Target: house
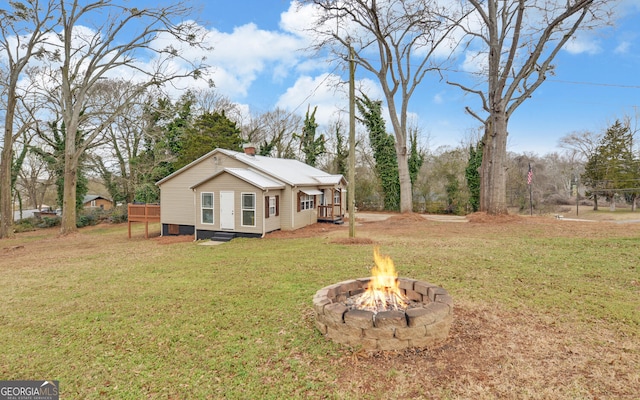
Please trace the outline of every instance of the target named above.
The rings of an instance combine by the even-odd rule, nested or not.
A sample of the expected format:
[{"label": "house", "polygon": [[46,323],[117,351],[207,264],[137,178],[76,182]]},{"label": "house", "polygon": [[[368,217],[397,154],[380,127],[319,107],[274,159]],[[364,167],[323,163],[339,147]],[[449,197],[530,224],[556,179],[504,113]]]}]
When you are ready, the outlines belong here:
[{"label": "house", "polygon": [[84,209],[95,209],[110,210],[113,206],[113,202],[109,199],[99,195],[86,195],[83,199],[83,205]]},{"label": "house", "polygon": [[229,240],[234,237],[263,237],[266,233],[278,230],[294,230],[321,221],[341,223],[345,213],[346,199],[346,181],[342,175],[333,175],[295,160],[274,158],[256,155],[253,145],[245,145],[244,153],[223,149],[215,149],[156,183],[160,189],[162,235],[194,235],[196,240],[204,239]]}]

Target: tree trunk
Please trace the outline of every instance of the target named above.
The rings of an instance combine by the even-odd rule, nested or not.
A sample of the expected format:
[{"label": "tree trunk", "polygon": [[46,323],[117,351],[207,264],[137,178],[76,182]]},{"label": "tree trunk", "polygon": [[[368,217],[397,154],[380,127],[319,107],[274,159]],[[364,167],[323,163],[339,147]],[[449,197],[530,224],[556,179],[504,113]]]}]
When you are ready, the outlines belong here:
[{"label": "tree trunk", "polygon": [[61,225],[61,234],[65,235],[77,232],[76,217],[77,217],[76,206],[77,167],[73,161],[73,158],[68,155],[65,158],[65,166],[63,192],[63,199]]},{"label": "tree trunk", "polygon": [[[11,173],[12,151],[12,145],[7,145],[2,149],[2,153],[0,161],[0,238],[9,238],[14,236],[13,229],[13,205],[11,193]],[[11,143],[12,140],[7,141],[6,134],[5,135],[4,143]],[[9,130],[8,136],[11,139],[11,131]],[[9,129],[5,127],[5,132]]]},{"label": "tree trunk", "polygon": [[401,149],[397,149],[397,155],[398,169],[400,188],[400,213],[409,213],[413,212],[412,201],[412,188],[408,165],[408,153],[406,147],[403,144]]},{"label": "tree trunk", "polygon": [[508,120],[504,111],[493,113],[489,122],[486,126],[483,142],[483,155],[480,174],[481,185],[480,202],[480,210],[492,215],[496,215],[507,214],[506,189],[507,153],[506,151],[507,135],[507,124]]},{"label": "tree trunk", "polygon": [[598,211],[598,198],[597,194],[594,194],[594,205],[593,209],[594,211]]},{"label": "tree trunk", "polygon": [[[13,141],[13,130],[15,103],[15,96],[9,95],[7,101],[7,106],[5,118],[4,135],[3,141],[4,145],[0,158],[0,238],[10,238],[14,236],[13,227],[13,214],[12,183]],[[12,94],[16,91],[10,91]]]}]

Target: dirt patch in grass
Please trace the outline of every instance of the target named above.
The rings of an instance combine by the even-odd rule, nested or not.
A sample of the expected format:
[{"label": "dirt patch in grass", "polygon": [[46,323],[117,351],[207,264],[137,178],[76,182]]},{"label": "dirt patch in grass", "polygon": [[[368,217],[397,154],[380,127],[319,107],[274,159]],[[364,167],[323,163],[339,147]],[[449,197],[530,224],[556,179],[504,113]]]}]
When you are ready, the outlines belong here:
[{"label": "dirt patch in grass", "polygon": [[415,398],[504,399],[527,398],[543,399],[608,398],[631,398],[640,392],[638,355],[639,345],[633,338],[621,336],[615,331],[600,327],[595,332],[579,333],[572,331],[570,325],[558,324],[551,318],[533,313],[507,311],[494,306],[475,304],[456,304],[455,318],[448,341],[438,348],[418,350],[411,349],[400,352],[354,352],[346,354],[338,361],[345,372],[338,379],[338,387],[343,388],[345,397],[373,398],[384,394],[386,398]]},{"label": "dirt patch in grass", "polygon": [[336,244],[353,245],[370,245],[375,243],[372,239],[364,237],[349,237],[345,238],[336,238],[331,240],[330,243]]},{"label": "dirt patch in grass", "polygon": [[268,233],[265,237],[272,238],[297,238],[320,237],[328,233],[340,231],[348,232],[348,226],[346,223],[341,225],[340,224],[326,223],[315,223],[293,231],[282,231],[280,230]]},{"label": "dirt patch in grass", "polygon": [[176,243],[193,242],[195,237],[191,235],[171,235],[169,236],[158,236],[153,238],[154,241],[159,244],[164,245],[172,244]]},{"label": "dirt patch in grass", "polygon": [[478,212],[467,215],[467,219],[471,222],[476,223],[491,223],[495,224],[506,223],[521,223],[525,222],[527,218],[533,218],[537,219],[542,218],[547,219],[544,217],[526,217],[518,215],[507,214],[499,215],[490,215],[485,212]]}]

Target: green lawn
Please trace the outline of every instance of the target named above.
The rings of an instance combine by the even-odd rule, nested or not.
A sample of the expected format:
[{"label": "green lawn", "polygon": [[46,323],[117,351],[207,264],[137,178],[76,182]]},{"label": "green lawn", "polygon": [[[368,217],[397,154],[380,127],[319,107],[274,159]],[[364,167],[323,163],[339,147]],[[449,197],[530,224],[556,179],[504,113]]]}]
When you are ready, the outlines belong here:
[{"label": "green lawn", "polygon": [[[62,398],[236,398],[407,398],[407,393],[396,389],[344,387],[344,364],[356,353],[327,341],[313,327],[312,295],[320,288],[345,279],[368,276],[372,260],[372,246],[334,244],[332,238],[347,236],[347,230],[330,231],[316,238],[293,238],[237,239],[219,246],[204,246],[191,242],[164,244],[138,236],[128,240],[125,226],[108,226],[84,230],[77,237],[56,239],[54,230],[0,241],[2,284],[0,288],[0,379],[59,379]],[[358,233],[372,238],[383,253],[392,256],[400,275],[440,284],[469,312],[490,305],[506,312],[528,314],[576,330],[576,342],[600,329],[638,341],[640,330],[640,228],[633,224],[624,228],[602,223],[602,229],[581,233],[581,225],[495,224],[453,224],[425,222],[422,227],[409,229],[406,234],[391,234],[382,229],[359,228]],[[561,398],[584,398],[611,390],[585,381],[570,392],[557,389]],[[466,398],[464,384],[457,380],[455,384],[432,387],[429,398]],[[637,346],[625,350],[629,373],[626,378],[633,385],[640,357]],[[480,398],[500,397],[489,386]],[[397,366],[382,374],[397,381]],[[531,394],[520,398],[539,398]]]}]

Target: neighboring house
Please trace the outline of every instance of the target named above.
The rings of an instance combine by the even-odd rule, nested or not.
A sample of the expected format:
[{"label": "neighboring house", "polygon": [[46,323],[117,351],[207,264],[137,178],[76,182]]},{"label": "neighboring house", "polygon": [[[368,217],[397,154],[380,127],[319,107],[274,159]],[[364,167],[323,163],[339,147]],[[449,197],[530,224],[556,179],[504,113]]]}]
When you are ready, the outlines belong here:
[{"label": "neighboring house", "polygon": [[83,200],[83,207],[86,209],[95,209],[99,208],[105,210],[110,210],[113,206],[113,202],[109,199],[106,198],[99,195],[86,195]]},{"label": "neighboring house", "polygon": [[345,213],[346,199],[346,181],[342,175],[332,175],[296,160],[274,158],[255,155],[255,147],[245,145],[245,153],[217,148],[156,183],[160,189],[162,235],[195,235],[196,240],[205,239],[228,240],[234,237],[260,237],[269,232],[277,230],[294,230],[321,221],[341,223]]}]

